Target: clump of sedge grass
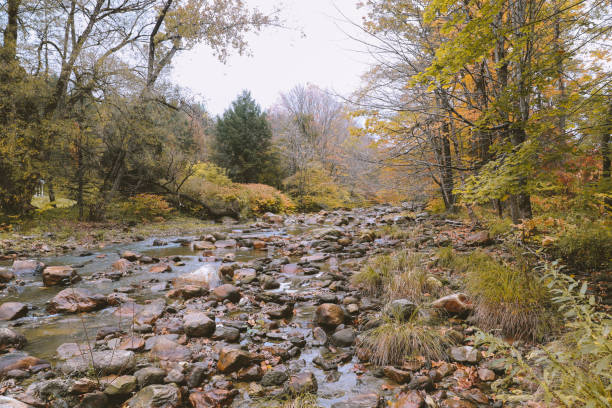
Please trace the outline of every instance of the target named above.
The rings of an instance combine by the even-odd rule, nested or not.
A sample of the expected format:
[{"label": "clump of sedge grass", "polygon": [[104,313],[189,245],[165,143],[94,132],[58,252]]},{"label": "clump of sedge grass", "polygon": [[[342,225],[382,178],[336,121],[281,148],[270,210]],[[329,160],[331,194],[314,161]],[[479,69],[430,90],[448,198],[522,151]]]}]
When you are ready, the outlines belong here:
[{"label": "clump of sedge grass", "polygon": [[475,321],[482,329],[499,331],[501,335],[533,341],[540,340],[548,336],[553,330],[555,326],[554,316],[550,309],[551,297],[546,286],[536,274],[525,267],[521,268],[501,263],[491,256],[481,251],[476,251],[466,257],[467,271],[465,278],[467,292],[473,299],[475,305],[474,314]]},{"label": "clump of sedge grass", "polygon": [[407,322],[395,317],[386,317],[383,324],[365,332],[359,341],[358,345],[362,354],[366,355],[372,364],[381,366],[386,365],[400,365],[405,361],[420,356],[432,361],[446,360],[448,356],[446,350],[453,345],[453,341],[439,330],[420,321],[416,313]]},{"label": "clump of sedge grass", "polygon": [[305,394],[300,394],[292,398],[291,400],[287,401],[283,404],[283,408],[320,408],[320,405],[318,403],[318,398],[316,395],[309,393],[303,393]]}]

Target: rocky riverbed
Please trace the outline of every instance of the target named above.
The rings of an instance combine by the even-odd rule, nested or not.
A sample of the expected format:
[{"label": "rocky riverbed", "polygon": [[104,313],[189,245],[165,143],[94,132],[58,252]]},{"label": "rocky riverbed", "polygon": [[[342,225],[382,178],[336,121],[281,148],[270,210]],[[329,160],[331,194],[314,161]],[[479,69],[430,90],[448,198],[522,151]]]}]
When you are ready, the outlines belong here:
[{"label": "rocky riverbed", "polygon": [[[350,284],[350,278],[371,255],[407,247],[431,257],[436,246],[452,243],[456,246],[489,244],[488,236],[470,231],[459,241],[455,229],[461,223],[432,217],[410,205],[288,216],[268,215],[250,225],[223,226],[198,236],[152,237],[136,242],[75,251],[49,257],[6,259],[0,262],[1,302],[0,325],[0,407],[21,407],[261,407],[282,406],[285,400],[315,394],[318,406],[338,408],[387,406],[460,408],[502,406],[491,398],[490,383],[504,371],[503,364],[472,345],[468,337],[474,330],[463,318],[470,307],[469,300],[457,293],[451,279],[439,272],[445,298],[432,300],[455,340],[447,361],[414,360],[400,366],[373,366],[359,350],[359,334],[381,323],[383,300],[369,297]],[[374,232],[387,224],[416,233],[397,238]],[[399,299],[398,307],[412,307]]]}]

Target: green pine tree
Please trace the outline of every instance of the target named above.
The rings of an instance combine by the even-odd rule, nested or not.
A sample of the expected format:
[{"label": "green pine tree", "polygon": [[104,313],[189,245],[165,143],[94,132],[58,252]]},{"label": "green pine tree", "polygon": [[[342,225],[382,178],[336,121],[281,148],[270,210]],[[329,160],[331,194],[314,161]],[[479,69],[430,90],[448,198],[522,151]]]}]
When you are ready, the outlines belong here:
[{"label": "green pine tree", "polygon": [[250,92],[245,90],[232,103],[231,107],[225,111],[222,117],[217,119],[215,135],[213,160],[219,166],[227,169],[230,177],[234,182],[247,183],[263,183],[278,186],[280,179],[278,168],[278,158],[272,147],[271,139],[272,135],[271,129],[265,114],[251,96]]}]

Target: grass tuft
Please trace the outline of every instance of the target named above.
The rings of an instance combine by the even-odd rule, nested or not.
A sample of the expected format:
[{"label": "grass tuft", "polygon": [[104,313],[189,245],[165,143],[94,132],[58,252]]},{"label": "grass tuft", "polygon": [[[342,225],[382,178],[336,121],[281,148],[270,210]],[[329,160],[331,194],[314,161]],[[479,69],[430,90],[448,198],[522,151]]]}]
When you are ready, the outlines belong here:
[{"label": "grass tuft", "polygon": [[421,356],[429,360],[444,360],[448,358],[446,350],[453,345],[453,341],[436,328],[423,324],[415,313],[410,320],[406,322],[393,318],[386,318],[384,323],[380,326],[367,331],[360,339],[358,346],[363,354],[367,356],[372,364],[381,366],[388,365],[400,365],[406,360]]},{"label": "grass tuft", "polygon": [[287,401],[283,404],[283,408],[320,408],[320,405],[318,403],[318,398],[316,395],[309,393],[305,393],[295,396],[292,400]]}]

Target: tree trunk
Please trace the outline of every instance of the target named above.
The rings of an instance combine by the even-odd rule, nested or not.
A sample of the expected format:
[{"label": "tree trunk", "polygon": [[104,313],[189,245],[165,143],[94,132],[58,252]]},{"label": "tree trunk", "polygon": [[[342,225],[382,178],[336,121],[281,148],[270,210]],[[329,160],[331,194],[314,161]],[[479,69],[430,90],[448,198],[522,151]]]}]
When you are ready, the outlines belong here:
[{"label": "tree trunk", "polygon": [[53,208],[56,208],[56,204],[55,203],[56,199],[54,187],[53,182],[53,178],[51,177],[50,176],[47,182],[49,195],[49,200]]},{"label": "tree trunk", "polygon": [[16,59],[17,40],[18,32],[18,16],[21,0],[8,0],[7,7],[7,24],[3,33],[4,41],[2,52],[5,63],[10,63]]}]

